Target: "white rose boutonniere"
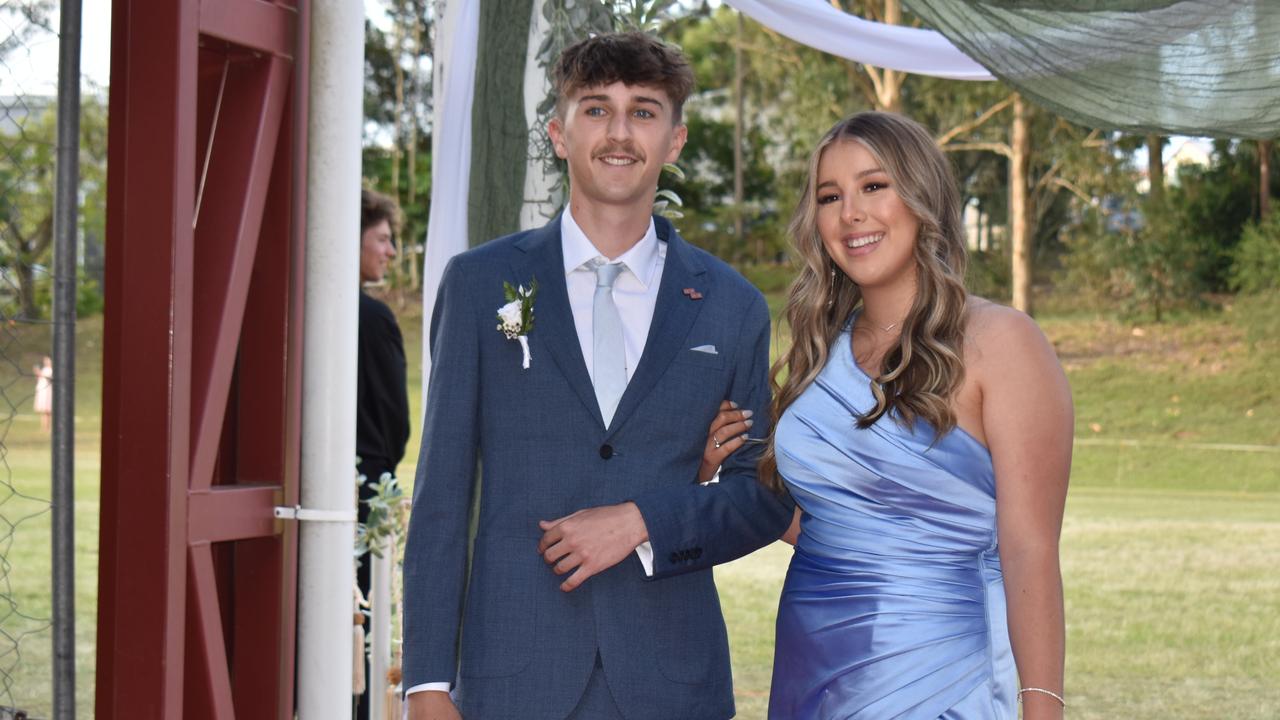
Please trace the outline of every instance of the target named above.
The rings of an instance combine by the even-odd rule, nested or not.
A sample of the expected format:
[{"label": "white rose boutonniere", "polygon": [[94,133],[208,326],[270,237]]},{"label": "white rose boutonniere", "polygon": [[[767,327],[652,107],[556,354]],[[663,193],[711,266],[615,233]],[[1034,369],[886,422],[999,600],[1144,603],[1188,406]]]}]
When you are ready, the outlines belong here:
[{"label": "white rose boutonniere", "polygon": [[504,293],[507,303],[496,310],[499,322],[497,328],[509,340],[516,340],[520,343],[523,355],[522,369],[530,368],[531,358],[528,341],[528,336],[534,326],[533,306],[538,289],[537,277],[533,277],[529,287],[513,286],[508,282],[503,283]]}]

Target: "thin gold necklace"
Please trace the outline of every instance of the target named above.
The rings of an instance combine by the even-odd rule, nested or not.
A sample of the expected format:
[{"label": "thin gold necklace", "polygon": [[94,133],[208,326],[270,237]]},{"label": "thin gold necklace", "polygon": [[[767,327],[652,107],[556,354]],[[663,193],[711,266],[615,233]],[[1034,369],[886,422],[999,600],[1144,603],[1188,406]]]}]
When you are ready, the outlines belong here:
[{"label": "thin gold necklace", "polygon": [[[867,318],[867,323],[872,325],[873,327],[881,330],[886,333],[890,333],[893,329],[897,327],[899,323],[897,322],[892,323],[886,326],[882,326]],[[865,315],[862,317],[866,317]]]},{"label": "thin gold necklace", "polygon": [[888,326],[882,326],[871,320],[864,310],[866,309],[860,309],[859,314],[860,318],[865,319],[867,323],[887,334],[891,332],[894,328],[898,327],[899,322],[890,323]]}]

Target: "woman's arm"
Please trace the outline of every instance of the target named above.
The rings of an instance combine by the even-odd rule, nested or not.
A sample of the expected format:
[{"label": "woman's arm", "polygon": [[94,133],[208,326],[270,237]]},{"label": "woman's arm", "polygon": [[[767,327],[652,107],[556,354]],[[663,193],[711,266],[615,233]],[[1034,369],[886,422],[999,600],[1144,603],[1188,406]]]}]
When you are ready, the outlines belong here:
[{"label": "woman's arm", "polygon": [[801,509],[796,507],[793,514],[792,522],[780,539],[789,544],[794,545],[797,543],[800,532],[800,527]]},{"label": "woman's arm", "polygon": [[[745,443],[748,430],[752,424],[750,411],[738,409],[735,404],[726,400],[721,403],[720,410],[710,426],[697,481],[703,483],[710,481],[715,475],[725,458]],[[780,539],[788,544],[795,545],[799,536],[801,510],[797,507],[794,511],[792,522]]]},{"label": "woman's arm", "polygon": [[[973,322],[971,363],[982,394],[982,419],[995,470],[997,503],[997,530],[1007,598],[1009,630],[1021,688],[1040,688],[1063,696],[1065,641],[1063,594],[1059,561],[1059,541],[1070,470],[1074,421],[1070,388],[1052,347],[1030,317],[1007,308],[989,307]],[[1063,708],[1053,696],[1040,692],[1023,693],[1024,720],[1057,719],[1063,716]]]}]

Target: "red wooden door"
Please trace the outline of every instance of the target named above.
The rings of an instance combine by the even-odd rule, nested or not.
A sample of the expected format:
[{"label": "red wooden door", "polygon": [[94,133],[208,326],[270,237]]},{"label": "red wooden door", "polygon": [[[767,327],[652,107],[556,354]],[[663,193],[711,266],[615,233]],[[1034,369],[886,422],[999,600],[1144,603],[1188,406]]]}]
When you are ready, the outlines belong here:
[{"label": "red wooden door", "polygon": [[100,718],[292,718],[297,537],[295,525],[274,521],[272,507],[297,503],[298,488],[305,166],[307,7],[295,0],[113,0],[106,263],[101,513],[96,714]]}]

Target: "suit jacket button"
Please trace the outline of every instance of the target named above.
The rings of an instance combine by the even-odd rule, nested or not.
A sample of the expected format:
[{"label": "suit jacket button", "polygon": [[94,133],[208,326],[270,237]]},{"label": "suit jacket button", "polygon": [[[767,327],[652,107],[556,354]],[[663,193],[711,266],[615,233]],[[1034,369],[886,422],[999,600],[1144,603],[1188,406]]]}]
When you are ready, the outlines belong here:
[{"label": "suit jacket button", "polygon": [[611,445],[605,444],[600,447],[599,452],[600,457],[607,460],[611,458],[614,454],[614,450]]}]

